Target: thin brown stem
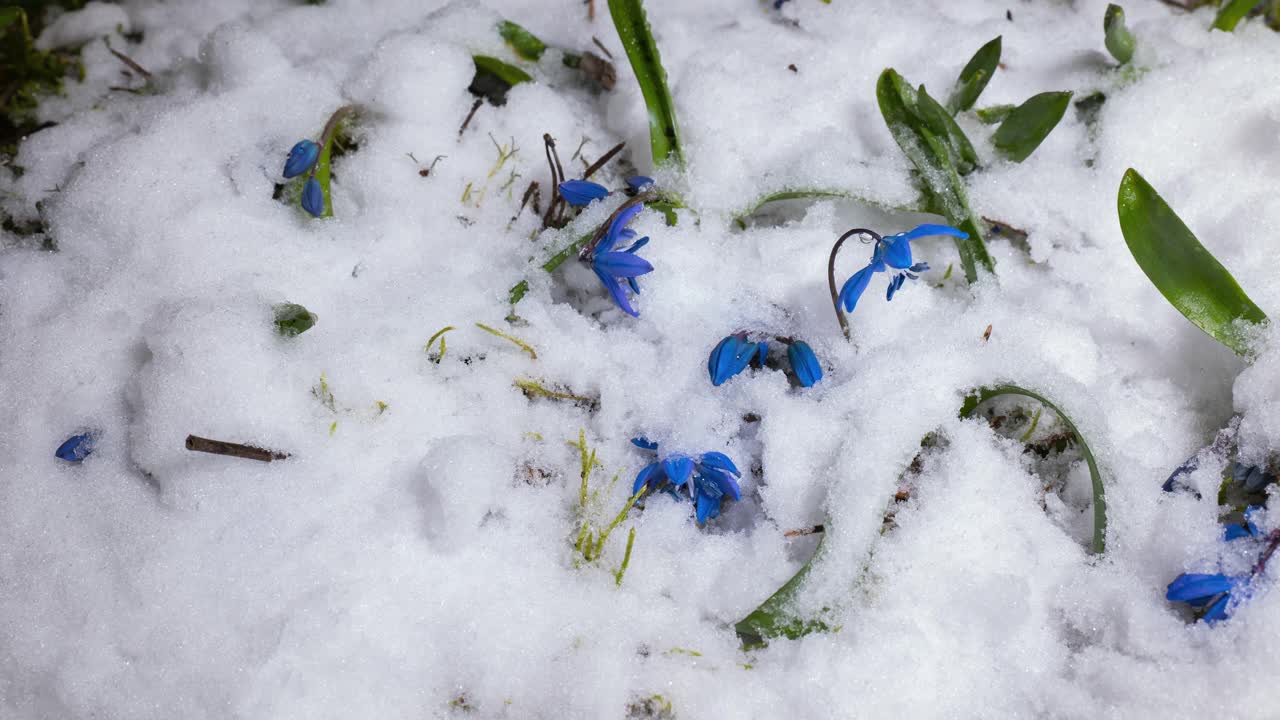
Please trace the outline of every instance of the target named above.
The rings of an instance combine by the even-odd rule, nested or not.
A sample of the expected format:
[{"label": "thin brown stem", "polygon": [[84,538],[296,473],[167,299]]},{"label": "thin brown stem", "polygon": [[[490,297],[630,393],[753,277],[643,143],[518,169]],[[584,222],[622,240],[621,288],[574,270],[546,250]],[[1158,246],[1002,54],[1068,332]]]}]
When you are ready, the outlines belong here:
[{"label": "thin brown stem", "polygon": [[192,435],[186,437],[185,446],[188,450],[266,462],[285,459],[289,457],[288,453],[269,450],[253,446],[210,439]]},{"label": "thin brown stem", "polygon": [[551,183],[552,194],[542,225],[544,229],[555,224],[556,212],[559,206],[563,204],[563,200],[559,192],[559,184],[565,180],[562,167],[556,151],[555,140],[549,133],[544,133],[544,148],[552,178]]},{"label": "thin brown stem", "polygon": [[608,59],[612,60],[613,57],[610,51],[601,42],[597,37],[593,36],[592,39],[593,43],[603,52]]},{"label": "thin brown stem", "polygon": [[474,102],[469,112],[460,127],[458,132],[458,136],[460,139],[467,128],[480,107],[483,103],[483,98],[477,98]]},{"label": "thin brown stem", "polygon": [[625,142],[621,142],[613,147],[597,160],[586,168],[583,175],[583,179],[587,179],[606,164],[621,151],[625,146]]},{"label": "thin brown stem", "polygon": [[835,263],[837,255],[843,244],[850,237],[856,235],[871,235],[877,243],[881,240],[881,236],[872,230],[861,228],[855,228],[842,235],[834,244],[829,256],[828,271],[829,285],[833,307],[843,334],[847,340],[851,340],[851,332],[845,314],[840,306],[839,297],[835,279]]}]

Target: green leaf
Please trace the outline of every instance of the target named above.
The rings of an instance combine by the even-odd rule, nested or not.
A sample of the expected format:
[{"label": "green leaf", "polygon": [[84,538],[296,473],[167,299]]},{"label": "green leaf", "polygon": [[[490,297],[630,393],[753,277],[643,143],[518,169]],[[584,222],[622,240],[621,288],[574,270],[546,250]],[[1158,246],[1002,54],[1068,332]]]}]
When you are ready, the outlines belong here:
[{"label": "green leaf", "polygon": [[1212,26],[1215,29],[1232,32],[1240,21],[1252,10],[1260,4],[1263,0],[1229,0],[1220,8]]},{"label": "green leaf", "polygon": [[490,56],[474,55],[473,60],[478,72],[486,72],[497,77],[509,86],[514,86],[523,82],[530,82],[533,78],[526,72],[520,68]]},{"label": "green leaf", "polygon": [[975,110],[979,120],[985,124],[996,124],[1002,122],[1016,107],[1009,104],[1001,104]]},{"label": "green leaf", "polygon": [[978,159],[976,152],[965,134],[956,122],[951,114],[929,95],[924,85],[920,85],[917,91],[916,111],[918,116],[930,129],[933,133],[941,138],[945,138],[951,159],[961,175],[970,173],[977,167]]},{"label": "green leaf", "polygon": [[783,637],[795,639],[813,632],[826,631],[830,628],[819,620],[802,618],[795,614],[794,602],[816,560],[822,555],[825,535],[814,554],[802,568],[777,591],[746,617],[734,625],[734,629],[745,649],[763,647],[770,638]]},{"label": "green leaf", "polygon": [[1118,207],[1121,229],[1128,247],[1140,267],[1165,298],[1195,325],[1239,354],[1245,354],[1249,348],[1246,339],[1236,322],[1265,323],[1268,317],[1243,291],[1232,276],[1200,242],[1155,190],[1132,168],[1123,176],[1118,195]]},{"label": "green leaf", "polygon": [[640,86],[649,114],[652,156],[655,163],[673,162],[683,169],[685,161],[680,143],[673,100],[667,84],[667,77],[643,7],[642,0],[609,0],[609,8],[618,34]]},{"label": "green leaf", "polygon": [[1124,64],[1130,61],[1134,52],[1135,40],[1132,34],[1126,27],[1124,10],[1121,6],[1114,4],[1109,4],[1104,15],[1105,44],[1108,50],[1119,63]]},{"label": "green leaf", "polygon": [[746,219],[756,213],[764,206],[770,203],[782,201],[804,199],[848,199],[890,211],[905,212],[918,212],[920,208],[895,206],[848,191],[837,189],[811,188],[797,188],[777,191],[756,197],[746,207],[735,214],[733,220],[740,226],[744,225]]},{"label": "green leaf", "polygon": [[1041,93],[1032,97],[1009,113],[993,136],[993,145],[1007,157],[1016,162],[1021,162],[1031,155],[1060,121],[1069,105],[1072,95],[1070,91]]},{"label": "green leaf", "polygon": [[955,239],[967,281],[977,282],[979,266],[994,274],[994,262],[986,250],[979,220],[969,206],[967,192],[947,146],[920,118],[917,93],[894,69],[885,69],[877,84],[877,100],[883,117],[894,139],[917,170],[929,201],[929,209],[946,217],[951,224],[967,233],[968,239]]},{"label": "green leaf", "polygon": [[1002,48],[1002,36],[997,36],[979,49],[962,70],[947,102],[947,108],[952,115],[971,108],[994,74],[999,64]]},{"label": "green leaf", "polygon": [[304,306],[294,303],[284,303],[273,306],[274,316],[274,323],[279,334],[285,337],[294,337],[313,327],[318,317],[314,314],[309,312]]},{"label": "green leaf", "polygon": [[1008,395],[1017,395],[1027,397],[1039,402],[1053,411],[1075,437],[1089,469],[1092,485],[1094,521],[1091,551],[1097,554],[1105,552],[1106,518],[1105,490],[1096,461],[1084,438],[1071,420],[1057,405],[1038,393],[1012,384],[1003,385],[979,388],[966,397],[959,414],[963,418],[971,417],[979,405],[996,397]]},{"label": "green leaf", "polygon": [[527,60],[539,61],[547,47],[542,41],[520,25],[510,21],[503,20],[498,25],[499,34],[514,50],[519,56]]}]

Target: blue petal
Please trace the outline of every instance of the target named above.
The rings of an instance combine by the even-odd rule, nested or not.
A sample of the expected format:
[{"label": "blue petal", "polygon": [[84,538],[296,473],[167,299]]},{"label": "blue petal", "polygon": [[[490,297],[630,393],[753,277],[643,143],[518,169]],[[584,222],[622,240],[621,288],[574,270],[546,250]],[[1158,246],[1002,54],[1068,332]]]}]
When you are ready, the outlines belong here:
[{"label": "blue petal", "polygon": [[741,499],[741,491],[739,485],[732,475],[727,472],[713,468],[706,468],[702,476],[704,480],[701,492],[709,492],[717,497],[727,495],[736,501]]},{"label": "blue petal", "polygon": [[891,301],[896,293],[901,287],[906,280],[906,276],[900,273],[891,280],[887,288],[886,297],[887,301]]},{"label": "blue petal", "polygon": [[634,277],[630,277],[626,279],[629,286],[632,290],[637,295],[641,293],[641,289],[637,281]]},{"label": "blue petal", "polygon": [[857,272],[843,285],[837,301],[843,306],[845,312],[852,312],[857,302],[866,289],[873,274],[884,270],[884,264],[873,259],[871,263]]},{"label": "blue petal", "polygon": [[319,217],[323,214],[324,208],[324,195],[320,183],[315,177],[310,177],[304,185],[301,200],[302,207],[310,214],[315,217]]},{"label": "blue petal", "polygon": [[696,500],[696,510],[697,522],[704,525],[709,519],[713,519],[719,516],[721,499],[717,497],[711,497],[702,493],[698,493]]},{"label": "blue petal", "polygon": [[621,310],[635,317],[639,317],[639,313],[632,307],[626,294],[619,282],[614,278],[601,272],[599,269],[594,269],[596,275],[609,293],[611,297]]},{"label": "blue petal", "polygon": [[922,224],[909,231],[894,236],[910,241],[922,237],[937,235],[946,235],[962,239],[966,239],[969,237],[967,233],[951,226],[939,224]]},{"label": "blue petal", "polygon": [[741,473],[729,457],[723,453],[712,451],[703,454],[700,459],[700,464],[706,467],[724,471],[740,477]]},{"label": "blue petal", "polygon": [[1166,595],[1167,600],[1177,602],[1190,602],[1194,600],[1211,597],[1230,590],[1238,583],[1237,579],[1220,574],[1209,574],[1183,573],[1168,585]]},{"label": "blue petal", "polygon": [[1223,540],[1228,542],[1239,539],[1253,537],[1252,533],[1242,525],[1232,523],[1224,526]]},{"label": "blue petal", "polygon": [[690,458],[682,456],[673,456],[667,458],[662,461],[663,470],[668,478],[674,485],[679,486],[689,483],[694,469],[694,463]]},{"label": "blue petal", "polygon": [[282,173],[285,178],[292,178],[307,172],[317,162],[320,152],[320,148],[318,144],[308,139],[304,139],[295,144],[290,150]]},{"label": "blue petal", "polygon": [[795,376],[803,387],[810,387],[823,378],[823,372],[821,366],[815,354],[809,345],[802,341],[794,341],[788,348],[788,357]]},{"label": "blue petal", "polygon": [[591,202],[608,196],[609,190],[603,186],[593,182],[584,180],[569,180],[560,183],[558,187],[561,196],[571,205],[577,207],[588,206]]},{"label": "blue petal", "polygon": [[651,492],[657,489],[664,479],[661,466],[657,461],[644,467],[637,475],[633,487],[632,495],[634,495],[648,485]]},{"label": "blue petal", "polygon": [[639,276],[653,271],[653,266],[645,259],[633,254],[625,252],[606,252],[596,254],[593,258],[593,264],[597,271],[619,278],[626,278]]},{"label": "blue petal", "polygon": [[62,460],[70,462],[80,462],[93,452],[95,444],[95,439],[92,433],[82,433],[70,437],[61,444],[55,451],[55,456]]},{"label": "blue petal", "polygon": [[768,343],[764,341],[757,342],[757,362],[762,368],[766,363],[768,352]]},{"label": "blue petal", "polygon": [[909,240],[904,236],[899,235],[883,238],[883,259],[888,266],[897,269],[906,269],[914,264]]},{"label": "blue petal", "polygon": [[[647,235],[634,242],[630,247],[626,248],[623,252],[634,253],[649,243],[650,239]],[[633,237],[635,235],[634,231],[630,231]]]},{"label": "blue petal", "polygon": [[730,378],[746,369],[755,350],[755,345],[736,335],[732,335],[723,339],[713,350],[709,359],[708,367],[711,380],[714,386],[719,386]]},{"label": "blue petal", "polygon": [[659,446],[658,442],[650,441],[646,436],[639,436],[631,439],[630,442],[634,445],[642,449],[651,450],[656,450]]},{"label": "blue petal", "polygon": [[631,221],[644,207],[642,202],[628,207],[616,216],[610,225],[604,237],[594,250],[596,254],[611,251],[623,237],[626,227]]},{"label": "blue petal", "polygon": [[1210,606],[1206,612],[1202,615],[1201,619],[1207,623],[1212,624],[1225,619],[1229,618],[1228,605],[1231,599],[1231,595],[1224,594]]},{"label": "blue petal", "polygon": [[628,186],[632,191],[637,193],[642,191],[649,186],[654,184],[654,180],[650,177],[637,175],[626,179],[626,182]]},{"label": "blue petal", "polygon": [[914,273],[921,273],[929,270],[929,266],[927,262],[920,262],[911,266],[908,270]]}]

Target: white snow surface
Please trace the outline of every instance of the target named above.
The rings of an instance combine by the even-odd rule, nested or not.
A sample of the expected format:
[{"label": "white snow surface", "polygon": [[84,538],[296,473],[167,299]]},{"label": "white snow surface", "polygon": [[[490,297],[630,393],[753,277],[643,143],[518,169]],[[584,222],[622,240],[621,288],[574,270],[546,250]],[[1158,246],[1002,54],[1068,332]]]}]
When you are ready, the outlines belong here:
[{"label": "white snow surface", "polygon": [[[646,5],[673,91],[688,160],[687,173],[657,172],[689,202],[675,228],[649,210],[634,225],[652,238],[637,320],[614,308],[591,273],[575,261],[549,276],[536,263],[603,220],[619,199],[595,205],[565,231],[542,233],[519,197],[531,179],[550,195],[541,135],[552,133],[572,174],[622,140],[628,152],[595,178],[619,188],[630,164],[652,174],[645,105],[602,0],[593,23],[574,0],[207,2],[125,2],[61,16],[41,43],[81,43],[87,78],[41,106],[51,126],[20,145],[21,177],[0,171],[0,207],[20,221],[43,215],[58,251],[38,251],[7,234],[0,263],[0,716],[7,718],[622,718],[641,699],[660,695],[680,718],[975,717],[1274,717],[1280,704],[1280,593],[1261,591],[1222,625],[1191,624],[1163,595],[1178,572],[1207,570],[1221,536],[1215,499],[1162,493],[1161,482],[1240,411],[1242,454],[1258,461],[1280,445],[1280,344],[1264,337],[1252,367],[1182,318],[1149,282],[1128,253],[1116,219],[1115,194],[1125,168],[1138,168],[1263,309],[1280,309],[1278,36],[1253,19],[1233,34],[1209,31],[1212,9],[1182,14],[1160,2],[1128,2],[1140,73],[1118,71],[1102,47],[1103,2],[792,1],[779,13],[760,0],[648,0]],[[1005,62],[978,104],[1015,103],[1045,90],[1108,93],[1093,139],[1074,110],[1025,163],[996,157],[986,127],[962,118],[987,166],[968,180],[975,209],[1028,232],[1028,249],[991,237],[999,275],[968,287],[946,237],[914,244],[933,269],[886,305],[881,275],[851,316],[855,343],[842,338],[829,304],[825,265],[832,240],[851,226],[897,232],[929,218],[825,200],[738,228],[731,217],[764,193],[797,186],[836,187],[895,206],[915,200],[908,167],[875,106],[875,78],[888,66],[942,98],[974,49],[1002,34]],[[1053,397],[1081,428],[1105,474],[1109,523],[1105,556],[1086,553],[1089,509],[1043,502],[1037,470],[1019,444],[955,414],[970,387],[1012,381]],[[744,470],[743,500],[700,529],[689,505],[654,497],[613,535],[599,564],[575,563],[579,428],[600,454],[601,518],[624,506],[634,474],[652,458],[627,441],[643,433],[670,452],[724,451]],[[557,47],[591,49],[594,35],[614,54],[618,87],[601,95],[581,86],[552,51],[504,107],[482,106],[464,133],[474,52],[516,60],[492,28],[509,17]],[[315,220],[271,197],[287,150],[346,102],[363,106],[358,150],[334,161],[333,219]],[[815,544],[783,533],[826,521],[829,538],[798,606],[829,609],[835,630],[744,653],[731,627],[802,567]],[[824,362],[826,378],[803,391],[775,371],[749,371],[713,389],[705,365],[712,346],[740,327],[805,338]],[[292,457],[268,464],[186,451],[188,433],[284,450]],[[923,457],[910,501],[895,506],[897,529],[881,534],[884,513],[923,436],[938,430],[948,443]],[[271,305],[298,301],[320,317],[314,329],[288,340],[273,332]],[[518,377],[600,397],[599,411],[521,395]],[[152,94],[108,90],[128,83],[106,41],[154,73]],[[79,465],[52,454],[71,433],[100,429],[97,451]],[[507,289],[527,275],[532,288],[508,325]],[[429,336],[453,324],[439,365],[423,349]],[[538,358],[473,326],[480,321],[528,342]],[[635,551],[619,588],[612,575],[633,526]],[[867,261],[856,242],[840,258],[844,278]],[[499,144],[519,151],[492,177]],[[323,375],[334,409],[312,394]]]}]

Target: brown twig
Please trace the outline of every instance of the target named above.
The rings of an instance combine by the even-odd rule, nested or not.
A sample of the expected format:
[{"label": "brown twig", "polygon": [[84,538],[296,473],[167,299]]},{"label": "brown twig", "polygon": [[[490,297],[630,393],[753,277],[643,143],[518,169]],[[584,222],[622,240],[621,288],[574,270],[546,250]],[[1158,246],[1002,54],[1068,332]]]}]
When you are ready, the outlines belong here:
[{"label": "brown twig", "polygon": [[788,538],[805,536],[813,534],[825,532],[825,527],[822,523],[809,528],[804,528],[785,531],[783,535]]},{"label": "brown twig", "polygon": [[588,11],[588,21],[594,21],[595,17],[595,5],[594,0],[586,0]]},{"label": "brown twig", "polygon": [[520,215],[533,198],[533,209],[535,214],[539,214],[540,192],[537,181],[531,181],[523,195],[520,206],[516,214],[510,219],[513,223]]},{"label": "brown twig", "polygon": [[209,439],[193,435],[186,437],[185,446],[187,450],[267,462],[289,458],[289,454],[241,444]]},{"label": "brown twig", "polygon": [[613,56],[606,46],[605,47],[597,37],[593,36],[592,39],[593,43],[603,52],[608,59],[612,60]]},{"label": "brown twig", "polygon": [[144,68],[130,57],[113,49],[108,46],[109,52],[127,66],[140,74],[144,77],[149,80],[153,77],[151,73]]},{"label": "brown twig", "polygon": [[476,113],[483,103],[483,98],[477,98],[474,103],[459,129],[458,134],[459,138],[461,137],[469,125]]},{"label": "brown twig", "polygon": [[556,210],[565,203],[559,193],[559,185],[565,178],[555,145],[555,139],[548,133],[544,133],[544,147],[552,179],[551,181],[552,195],[548,208],[544,216],[542,225],[544,229],[553,226],[559,227]]},{"label": "brown twig", "polygon": [[584,172],[583,179],[587,179],[611,160],[625,147],[625,142],[621,142],[612,148],[597,160],[586,168]]}]

